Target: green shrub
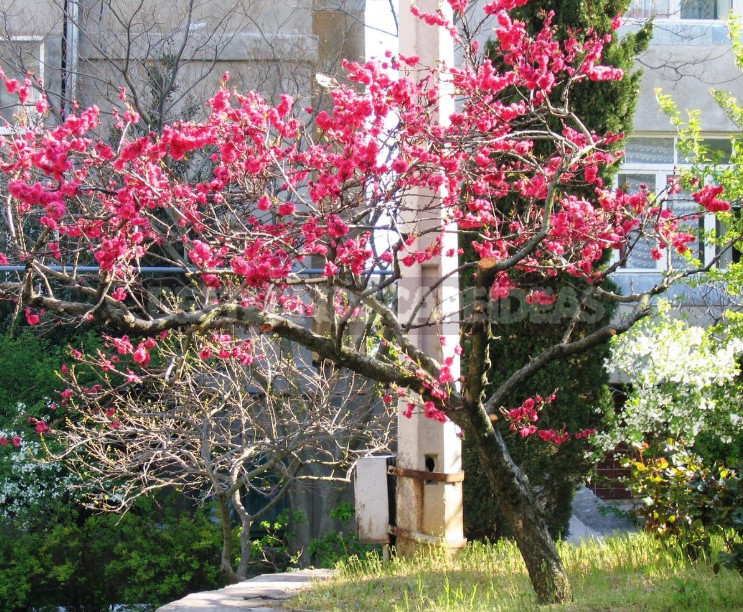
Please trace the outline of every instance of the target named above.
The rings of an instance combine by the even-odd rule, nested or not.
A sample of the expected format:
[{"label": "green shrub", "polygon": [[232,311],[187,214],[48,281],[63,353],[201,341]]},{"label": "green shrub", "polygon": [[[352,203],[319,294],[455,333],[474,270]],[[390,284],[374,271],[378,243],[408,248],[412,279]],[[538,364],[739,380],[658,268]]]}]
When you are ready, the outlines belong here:
[{"label": "green shrub", "polygon": [[124,516],[110,514],[86,515],[73,511],[58,516],[56,524],[30,531],[7,527],[0,529],[0,609],[12,612],[37,608],[64,606],[76,610],[108,610],[112,604],[144,604],[151,609],[195,591],[218,588],[224,584],[219,568],[221,545],[219,528],[210,521],[206,511],[177,514],[160,510],[152,501],[146,501]]},{"label": "green shrub", "polygon": [[[347,532],[339,531],[329,533],[319,539],[313,539],[308,548],[314,567],[333,568],[340,562],[348,560],[351,556],[364,557],[372,547],[360,543],[355,530],[351,529]],[[351,523],[355,513],[353,505],[347,502],[341,502],[331,513],[332,518],[343,523]]]},{"label": "green shrub", "polygon": [[[261,535],[251,540],[251,556],[249,567],[250,573],[267,573],[284,571],[292,566],[296,566],[299,555],[290,555],[289,550],[289,541],[296,535],[288,531],[289,524],[298,524],[306,522],[305,513],[287,508],[279,513],[274,520],[264,520],[258,525]],[[239,536],[240,530],[239,526],[235,531]]]},{"label": "green shrub", "polygon": [[645,448],[638,458],[630,461],[632,494],[643,502],[636,513],[644,520],[646,529],[668,544],[678,546],[690,559],[709,554],[711,537],[718,534],[724,542],[726,550],[720,553],[717,564],[739,571],[743,576],[743,492],[740,472],[719,464],[707,464],[703,459],[672,440],[668,441],[647,457],[650,449]]}]

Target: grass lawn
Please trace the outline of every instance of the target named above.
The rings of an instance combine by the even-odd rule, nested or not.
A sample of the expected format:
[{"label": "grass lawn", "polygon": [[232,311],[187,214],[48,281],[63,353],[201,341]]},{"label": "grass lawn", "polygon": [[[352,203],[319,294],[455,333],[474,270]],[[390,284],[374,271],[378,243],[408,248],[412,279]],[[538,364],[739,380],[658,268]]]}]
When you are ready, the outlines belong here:
[{"label": "grass lawn", "polygon": [[711,560],[701,559],[692,565],[673,549],[665,549],[648,534],[637,533],[599,541],[585,541],[579,547],[560,542],[560,553],[570,574],[575,600],[571,604],[537,606],[523,563],[515,546],[508,541],[492,545],[474,542],[451,559],[442,551],[434,549],[412,560],[394,558],[384,563],[375,552],[364,559],[352,559],[339,566],[339,577],[318,584],[289,602],[287,607],[299,610],[386,611],[505,611],[521,612],[533,610],[624,612],[646,611],[654,612],[743,610],[743,578],[736,572],[723,570],[714,575]]}]

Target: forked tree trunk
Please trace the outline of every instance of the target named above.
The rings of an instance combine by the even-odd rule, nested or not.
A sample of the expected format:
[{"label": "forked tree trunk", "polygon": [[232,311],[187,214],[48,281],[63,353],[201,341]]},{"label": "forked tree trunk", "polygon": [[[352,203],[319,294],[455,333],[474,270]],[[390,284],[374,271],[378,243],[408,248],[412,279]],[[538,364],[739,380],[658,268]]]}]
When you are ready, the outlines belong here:
[{"label": "forked tree trunk", "polygon": [[252,554],[251,539],[250,540],[252,526],[254,517],[247,511],[242,501],[242,487],[238,487],[233,493],[231,498],[233,506],[238,515],[241,524],[240,541],[240,560],[237,568],[236,575],[237,579],[241,581],[247,579],[248,569]]},{"label": "forked tree trunk", "polygon": [[553,540],[549,533],[543,509],[533,492],[525,474],[513,461],[501,434],[493,428],[485,411],[480,407],[469,409],[467,435],[472,436],[478,449],[478,453],[489,482],[492,487],[502,515],[512,531],[527,568],[539,604],[558,603],[572,600],[572,592],[568,577]]}]

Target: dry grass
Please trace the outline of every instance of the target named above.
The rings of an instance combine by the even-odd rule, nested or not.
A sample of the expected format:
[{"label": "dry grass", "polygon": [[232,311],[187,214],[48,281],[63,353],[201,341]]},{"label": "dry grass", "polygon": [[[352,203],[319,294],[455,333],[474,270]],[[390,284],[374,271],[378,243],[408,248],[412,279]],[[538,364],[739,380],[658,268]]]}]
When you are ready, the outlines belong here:
[{"label": "dry grass", "polygon": [[578,546],[560,543],[560,552],[571,577],[575,598],[573,603],[541,607],[537,605],[521,558],[514,545],[508,542],[493,544],[472,543],[453,559],[441,551],[433,550],[412,560],[395,558],[384,563],[377,554],[371,554],[364,559],[353,558],[339,566],[338,578],[317,585],[290,602],[291,608],[307,610],[378,611],[457,611],[522,612],[533,610],[624,612],[674,612],[685,609],[697,612],[743,611],[743,580],[739,574],[723,570],[715,576],[707,559],[691,564],[675,551],[663,548],[647,534],[638,533],[596,541],[587,541]]}]

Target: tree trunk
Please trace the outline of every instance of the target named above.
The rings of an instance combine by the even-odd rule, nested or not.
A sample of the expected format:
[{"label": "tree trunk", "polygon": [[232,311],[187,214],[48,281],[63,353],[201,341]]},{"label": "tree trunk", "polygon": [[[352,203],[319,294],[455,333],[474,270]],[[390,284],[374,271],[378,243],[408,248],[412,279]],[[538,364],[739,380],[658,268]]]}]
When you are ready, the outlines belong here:
[{"label": "tree trunk", "polygon": [[239,581],[237,576],[233,569],[231,564],[232,552],[232,533],[229,509],[229,498],[222,495],[217,496],[222,528],[222,550],[220,564],[220,569],[225,575],[230,583],[234,584]]},{"label": "tree trunk", "polygon": [[473,439],[478,449],[478,453],[489,482],[492,487],[502,514],[511,529],[526,565],[539,604],[558,603],[572,600],[572,591],[567,574],[548,530],[543,509],[533,492],[524,473],[513,461],[502,437],[493,427],[483,408],[479,406],[468,410],[469,421],[466,431]]},{"label": "tree trunk", "polygon": [[489,294],[498,268],[495,259],[486,258],[479,261],[472,309],[473,313],[463,331],[471,338],[467,375],[465,380],[463,410],[450,412],[449,416],[455,420],[476,445],[479,457],[503,518],[507,522],[526,565],[539,604],[560,603],[572,600],[572,592],[568,577],[548,529],[543,508],[534,493],[524,472],[515,464],[501,435],[494,427],[482,403],[486,374],[492,365],[489,359],[489,344],[491,337],[491,324],[487,316]]},{"label": "tree trunk", "polygon": [[240,543],[240,559],[236,574],[237,580],[246,580],[247,576],[249,563],[252,555],[250,534],[252,525],[253,518],[242,503],[241,489],[239,488],[232,494],[232,499],[233,505],[239,517],[241,526]]}]

